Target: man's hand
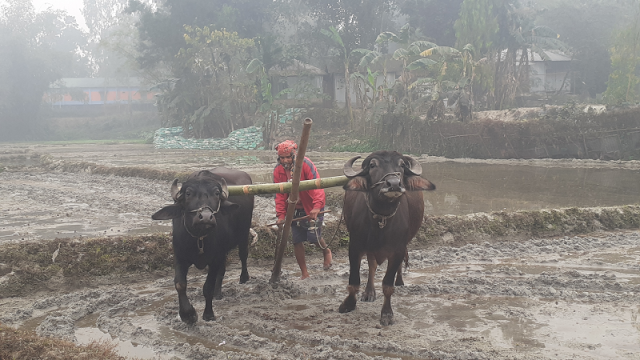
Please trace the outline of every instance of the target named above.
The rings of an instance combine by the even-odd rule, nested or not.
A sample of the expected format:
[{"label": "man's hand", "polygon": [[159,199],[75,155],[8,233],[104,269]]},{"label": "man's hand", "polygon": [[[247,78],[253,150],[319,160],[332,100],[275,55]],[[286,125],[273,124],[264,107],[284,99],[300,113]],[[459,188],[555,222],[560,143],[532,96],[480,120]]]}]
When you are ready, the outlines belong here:
[{"label": "man's hand", "polygon": [[283,227],[285,222],[285,218],[279,218],[276,223],[276,225],[280,228],[282,228]]},{"label": "man's hand", "polygon": [[312,220],[316,220],[317,217],[320,212],[320,209],[316,208],[315,208],[311,210],[309,214],[309,218]]}]

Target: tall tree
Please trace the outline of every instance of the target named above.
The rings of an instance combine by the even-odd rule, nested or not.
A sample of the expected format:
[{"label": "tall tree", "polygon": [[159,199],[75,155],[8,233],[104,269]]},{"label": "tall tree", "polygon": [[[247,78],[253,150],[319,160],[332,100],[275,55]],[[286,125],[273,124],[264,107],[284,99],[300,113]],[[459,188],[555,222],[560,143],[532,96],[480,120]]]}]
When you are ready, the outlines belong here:
[{"label": "tall tree", "polygon": [[495,37],[499,29],[497,18],[494,10],[495,6],[496,0],[464,0],[461,6],[459,18],[455,23],[455,27],[457,42],[457,47],[465,46],[467,44],[471,44],[476,50],[480,54],[484,56],[494,45]]},{"label": "tall tree", "polygon": [[[77,25],[66,13],[46,11],[37,15],[30,1],[18,0],[8,0],[0,9],[0,129],[0,140],[20,140],[40,138],[46,135],[44,128],[40,125],[40,107],[44,93],[52,82],[60,78],[63,74],[72,73],[75,51],[79,44],[66,42],[62,35],[70,33],[77,29]],[[75,38],[70,36],[71,41]]]},{"label": "tall tree", "polygon": [[456,25],[459,48],[463,44],[469,44],[489,60],[484,67],[492,68],[494,73],[492,81],[488,81],[486,69],[479,72],[483,75],[476,79],[482,81],[484,89],[476,93],[489,92],[489,107],[496,109],[501,109],[512,106],[516,93],[525,91],[528,86],[528,68],[530,52],[535,52],[543,58],[548,58],[544,50],[559,49],[566,52],[568,48],[562,41],[558,40],[558,34],[549,28],[535,25],[535,21],[537,13],[533,8],[522,6],[519,0],[465,0],[462,7],[461,16]]},{"label": "tall tree", "polygon": [[[89,57],[92,67],[93,76],[112,78],[117,77],[131,77],[131,70],[125,64],[131,65],[126,55],[120,50],[127,47],[135,38],[122,36],[125,33],[136,34],[131,15],[125,14],[125,10],[128,5],[128,0],[83,0],[82,12],[89,30]],[[116,37],[119,44],[113,41],[112,37]]]},{"label": "tall tree", "polygon": [[401,13],[409,17],[409,22],[411,26],[417,28],[428,39],[438,44],[445,46],[455,46],[456,40],[454,25],[459,16],[463,0],[407,0],[400,7]]},{"label": "tall tree", "polygon": [[104,36],[106,31],[118,24],[124,11],[128,5],[128,0],[83,0],[83,7],[82,12],[89,31],[91,41],[97,43]]},{"label": "tall tree", "polygon": [[393,30],[393,20],[392,16],[397,7],[397,0],[371,0],[367,1],[355,0],[301,0],[305,2],[311,11],[311,15],[317,19],[317,28],[321,29],[325,29],[332,26],[339,30],[340,35],[345,48],[348,53],[357,48],[365,48],[369,49],[373,48],[377,35],[384,31]]},{"label": "tall tree", "polygon": [[640,8],[638,8],[635,13],[633,20],[628,26],[617,33],[615,39],[614,45],[611,50],[611,55],[612,71],[609,77],[607,89],[604,94],[605,101],[614,104],[618,103],[635,102],[639,99],[638,86],[640,79],[638,76],[638,68],[640,65]]},{"label": "tall tree", "polygon": [[266,26],[273,15],[271,10],[275,2],[271,0],[166,0],[156,7],[145,4],[139,0],[131,0],[127,12],[140,14],[137,26],[139,33],[138,49],[141,54],[139,60],[143,67],[149,67],[161,62],[171,63],[178,51],[186,45],[183,35],[184,26],[201,27],[205,26],[214,29],[236,32],[243,38],[254,38],[264,34]]},{"label": "tall tree", "polygon": [[614,32],[630,22],[635,10],[630,1],[620,1],[586,0],[578,2],[571,0],[557,0],[552,3],[546,4],[538,15],[537,24],[549,26],[562,35],[561,39],[567,43],[574,51],[573,56],[575,60],[572,64],[572,91],[579,94],[584,94],[594,98],[606,90],[608,77],[611,70],[611,60],[609,50],[613,46]]},{"label": "tall tree", "polygon": [[213,30],[207,27],[197,28],[186,26],[184,35],[187,46],[179,51],[176,61],[180,66],[179,78],[171,80],[159,100],[160,109],[165,120],[165,125],[172,126],[181,125],[186,132],[195,137],[226,137],[236,126],[245,127],[245,115],[256,111],[252,105],[254,85],[248,78],[245,69],[249,61],[249,55],[254,46],[254,40],[241,38],[236,32]]}]

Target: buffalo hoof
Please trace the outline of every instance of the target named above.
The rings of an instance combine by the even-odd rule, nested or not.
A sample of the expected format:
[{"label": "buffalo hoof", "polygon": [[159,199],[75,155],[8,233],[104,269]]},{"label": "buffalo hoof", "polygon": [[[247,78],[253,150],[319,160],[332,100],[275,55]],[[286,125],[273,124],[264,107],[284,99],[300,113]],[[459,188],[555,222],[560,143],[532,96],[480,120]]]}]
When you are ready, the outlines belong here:
[{"label": "buffalo hoof", "polygon": [[343,301],[339,308],[339,313],[346,313],[355,310],[356,306],[356,302],[354,298],[349,297]]},{"label": "buffalo hoof", "polygon": [[213,312],[208,313],[204,312],[206,313],[203,313],[203,320],[206,321],[215,321],[216,319],[216,318]]},{"label": "buffalo hoof", "polygon": [[248,273],[244,272],[243,272],[240,277],[240,284],[242,284],[246,283],[249,279],[250,278]]},{"label": "buffalo hoof", "polygon": [[179,314],[182,321],[188,324],[192,324],[196,323],[198,318],[194,308],[192,306],[190,309],[184,312],[180,312]]},{"label": "buffalo hoof", "polygon": [[404,280],[399,280],[397,279],[395,283],[395,286],[403,286],[405,285],[403,281]]},{"label": "buffalo hoof", "polygon": [[361,298],[361,301],[368,302],[374,302],[376,298],[375,292],[370,293],[364,292]]},{"label": "buffalo hoof", "polygon": [[380,323],[383,326],[388,326],[394,324],[394,317],[393,313],[389,313],[385,314],[381,314]]}]

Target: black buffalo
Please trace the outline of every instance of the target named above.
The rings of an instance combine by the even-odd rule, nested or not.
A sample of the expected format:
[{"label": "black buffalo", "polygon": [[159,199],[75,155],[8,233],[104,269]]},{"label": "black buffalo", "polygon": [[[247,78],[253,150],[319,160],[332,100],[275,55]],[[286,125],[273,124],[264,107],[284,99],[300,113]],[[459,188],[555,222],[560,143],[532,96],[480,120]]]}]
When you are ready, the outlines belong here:
[{"label": "black buffalo", "polygon": [[247,267],[249,233],[251,224],[254,201],[253,196],[228,196],[227,185],[246,185],[252,183],[250,176],[245,172],[219,167],[210,171],[204,170],[191,174],[178,190],[178,179],[172,183],[171,193],[175,203],[161,209],[151,217],[155,220],[173,220],[173,241],[175,276],[174,281],[179,300],[179,314],[183,322],[192,323],[197,322],[197,314],[187,297],[187,274],[190,266],[195,265],[199,270],[209,266],[207,280],[202,288],[206,303],[202,320],[215,320],[212,304],[213,297],[221,298],[221,287],[225,271],[226,255],[232,249],[238,246],[242,269],[239,283],[245,283],[249,278]]},{"label": "black buffalo", "polygon": [[366,253],[369,266],[368,282],[362,297],[361,301],[374,301],[376,296],[373,282],[377,265],[388,259],[387,270],[382,282],[384,301],[381,313],[380,323],[385,326],[393,323],[393,314],[390,299],[394,291],[394,278],[399,275],[396,285],[403,285],[400,276],[401,263],[405,258],[409,241],[416,235],[423,220],[424,206],[422,190],[435,190],[435,185],[420,176],[422,171],[421,165],[414,159],[394,151],[378,151],[369,155],[363,162],[359,172],[353,170],[352,165],[360,156],[350,159],[344,166],[344,174],[350,179],[344,187],[345,194],[343,211],[346,225],[350,235],[349,250],[350,274],[349,278],[348,295],[339,308],[340,313],[350,312],[356,308],[356,296],[360,286],[360,267],[362,258]]}]

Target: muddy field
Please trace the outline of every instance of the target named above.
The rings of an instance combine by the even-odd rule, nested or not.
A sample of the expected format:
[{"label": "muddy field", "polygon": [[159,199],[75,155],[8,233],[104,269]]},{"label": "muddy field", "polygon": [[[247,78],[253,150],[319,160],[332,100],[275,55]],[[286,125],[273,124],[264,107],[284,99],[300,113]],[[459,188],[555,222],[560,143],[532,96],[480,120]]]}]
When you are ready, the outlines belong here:
[{"label": "muddy field", "polygon": [[[333,268],[323,272],[320,257],[312,253],[308,259],[312,278],[301,281],[295,260],[286,257],[280,284],[268,284],[273,261],[249,259],[250,281],[238,285],[240,266],[235,256],[231,257],[223,289],[223,300],[213,301],[217,320],[188,326],[180,321],[171,268],[149,274],[134,274],[118,279],[90,279],[72,290],[56,291],[56,278],[41,287],[54,289],[17,298],[0,296],[0,322],[43,335],[69,339],[81,344],[97,340],[115,341],[122,355],[148,359],[364,359],[387,358],[410,359],[640,359],[640,231],[621,231],[549,238],[495,239],[453,246],[431,245],[412,248],[404,287],[398,287],[392,299],[396,324],[387,327],[379,326],[382,299],[369,303],[359,302],[354,312],[340,315],[337,310],[346,293],[348,266],[345,249],[335,251]],[[14,145],[0,147],[0,161],[6,169],[0,173],[0,222],[0,245],[25,241],[53,241],[57,238],[88,238],[97,236],[171,231],[167,223],[152,223],[149,215],[170,200],[167,180],[91,174],[94,167],[133,167],[184,172],[224,164],[249,171],[257,178],[273,169],[271,152],[213,154],[202,152],[158,151],[143,145],[63,146]],[[193,268],[190,274],[188,294],[199,314],[205,309],[201,289],[205,274]],[[602,162],[538,161],[545,166],[638,168],[636,163]],[[259,197],[254,219],[258,225],[273,221],[273,199]],[[312,154],[319,168],[337,168],[352,154]],[[9,280],[16,270],[0,264],[0,283]],[[381,296],[383,265],[378,271],[376,281],[377,293]],[[61,172],[74,166],[78,172]]]}]

